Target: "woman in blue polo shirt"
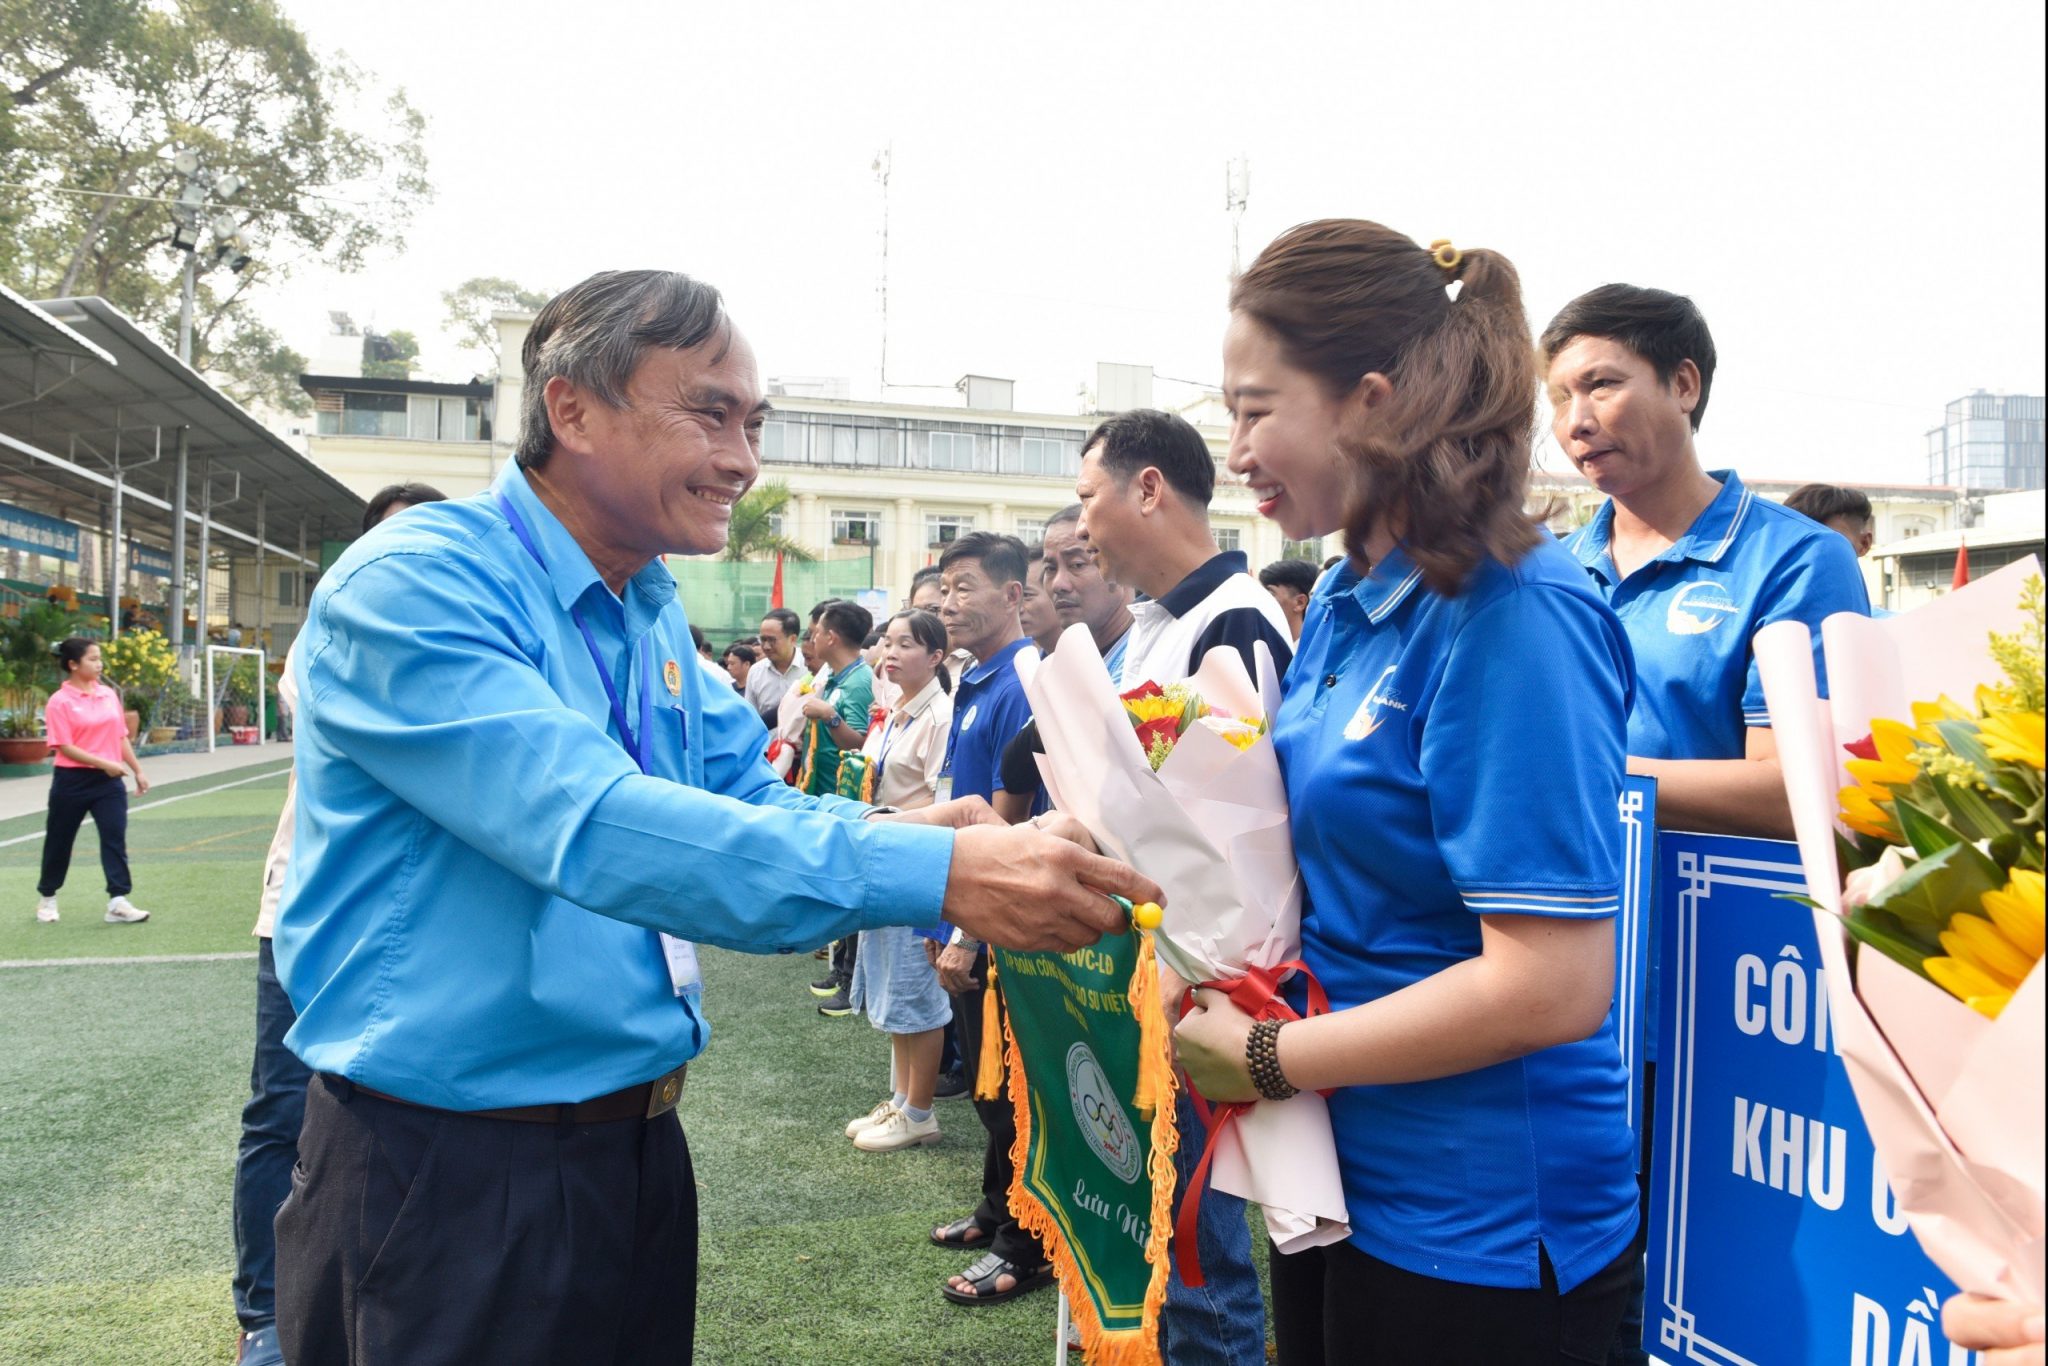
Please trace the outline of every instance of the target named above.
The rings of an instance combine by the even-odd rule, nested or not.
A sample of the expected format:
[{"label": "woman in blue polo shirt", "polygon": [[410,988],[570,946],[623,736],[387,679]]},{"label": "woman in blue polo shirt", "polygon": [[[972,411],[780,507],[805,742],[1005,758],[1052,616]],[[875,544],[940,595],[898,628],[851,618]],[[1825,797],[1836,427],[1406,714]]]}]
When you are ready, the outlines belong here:
[{"label": "woman in blue polo shirt", "polygon": [[1633,668],[1622,629],[1570,556],[1524,514],[1537,382],[1514,269],[1502,256],[1437,244],[1428,250],[1380,225],[1344,219],[1303,225],[1278,238],[1234,286],[1223,368],[1234,421],[1229,463],[1291,539],[1345,530],[1350,561],[1325,575],[1312,598],[1275,727],[1305,890],[1302,956],[1330,996],[1330,1014],[1278,1026],[1253,1023],[1218,994],[1204,992],[1176,1032],[1182,1061],[1199,1090],[1215,1099],[1249,1099],[1327,1088],[1351,1226],[1347,1242],[1272,1259],[1273,1311],[1283,1364],[1603,1362],[1621,1310],[1637,1213],[1625,1078],[1611,1018],[1613,939],[1622,861],[1617,814]]}]

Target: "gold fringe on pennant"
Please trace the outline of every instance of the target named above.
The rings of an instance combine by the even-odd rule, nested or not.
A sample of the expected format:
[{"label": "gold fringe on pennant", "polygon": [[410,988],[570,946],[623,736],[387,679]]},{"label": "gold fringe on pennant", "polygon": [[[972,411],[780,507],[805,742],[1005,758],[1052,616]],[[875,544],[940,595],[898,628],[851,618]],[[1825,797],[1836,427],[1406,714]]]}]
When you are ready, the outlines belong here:
[{"label": "gold fringe on pennant", "polygon": [[974,1087],[974,1097],[979,1100],[993,1100],[998,1098],[1002,1084],[1002,1054],[1004,1033],[996,1001],[997,981],[995,953],[992,947],[988,954],[986,981],[981,1007],[983,1014],[981,1044]]},{"label": "gold fringe on pennant", "polygon": [[[1026,1069],[1006,1013],[1002,1023],[1002,1038],[1016,1126],[1012,1151],[1013,1177],[1008,1206],[1022,1229],[1038,1238],[1047,1251],[1081,1337],[1084,1366],[1164,1366],[1158,1350],[1159,1320],[1167,1290],[1173,1197],[1177,1178],[1175,1162],[1179,1141],[1174,1102],[1179,1083],[1166,1053],[1163,1015],[1155,1029],[1141,1019],[1140,1082],[1151,1070],[1155,1076],[1147,1173],[1153,1189],[1145,1257],[1151,1269],[1138,1330],[1108,1331],[1101,1323],[1073,1255],[1053,1217],[1024,1181],[1032,1130]],[[1142,990],[1139,979],[1150,972],[1155,1003],[1159,986],[1147,931],[1142,959],[1133,976],[1128,998],[1135,1013]]]},{"label": "gold fringe on pennant", "polygon": [[1137,931],[1139,956],[1128,990],[1127,1000],[1140,1029],[1140,1050],[1133,1103],[1142,1121],[1152,1121],[1162,1096],[1170,1097],[1173,1082],[1158,968],[1152,931]]}]

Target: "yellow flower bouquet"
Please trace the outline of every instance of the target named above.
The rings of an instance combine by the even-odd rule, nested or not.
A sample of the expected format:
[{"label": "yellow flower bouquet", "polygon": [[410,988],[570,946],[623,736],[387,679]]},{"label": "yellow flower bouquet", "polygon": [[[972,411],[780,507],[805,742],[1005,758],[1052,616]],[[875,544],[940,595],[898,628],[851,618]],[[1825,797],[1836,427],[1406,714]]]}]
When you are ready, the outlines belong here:
[{"label": "yellow flower bouquet", "polygon": [[2044,980],[2043,581],[2031,557],[1905,615],[1880,620],[1844,614],[1822,624],[1829,698],[1819,696],[1809,628],[1791,621],[1759,630],[1755,646],[1796,830],[1841,1058],[1897,1200],[1928,1256],[1965,1290],[2041,1303],[2048,1269],[2044,1238]]}]

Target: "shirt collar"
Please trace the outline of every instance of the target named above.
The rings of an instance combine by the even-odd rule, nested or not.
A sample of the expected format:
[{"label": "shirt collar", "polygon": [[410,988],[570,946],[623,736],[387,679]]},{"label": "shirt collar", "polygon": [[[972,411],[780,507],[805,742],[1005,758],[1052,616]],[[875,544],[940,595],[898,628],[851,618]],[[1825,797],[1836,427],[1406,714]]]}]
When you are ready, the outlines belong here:
[{"label": "shirt collar", "polygon": [[1032,643],[1028,637],[1022,637],[997,651],[989,660],[979,662],[967,672],[962,680],[963,684],[978,686],[986,682],[1011,661],[1020,650]]},{"label": "shirt collar", "polygon": [[[1732,546],[1747,515],[1753,496],[1741,482],[1733,469],[1707,472],[1721,485],[1719,493],[1669,549],[1654,558],[1659,561],[1689,559],[1708,564],[1717,563]],[[1571,539],[1571,551],[1587,569],[1611,581],[1613,566],[1610,550],[1614,517],[1614,504],[1612,498],[1603,503],[1592,521]]]},{"label": "shirt collar", "polygon": [[1222,551],[1215,555],[1156,600],[1156,605],[1178,619],[1196,607],[1233,575],[1248,572],[1248,559],[1242,551]]},{"label": "shirt collar", "polygon": [[[611,594],[586,552],[533,490],[522,469],[514,462],[507,462],[492,489],[519,513],[535,542],[559,604],[564,611],[572,611],[595,584],[610,598]],[[657,613],[676,597],[676,580],[659,556],[628,580],[628,589],[642,600],[650,614]]]},{"label": "shirt collar", "polygon": [[1375,625],[1383,621],[1405,602],[1422,581],[1422,572],[1398,544],[1367,573],[1363,574],[1346,559],[1322,576],[1313,595],[1331,600],[1348,599]]},{"label": "shirt collar", "polygon": [[900,704],[897,709],[900,714],[913,719],[922,715],[932,707],[941,692],[940,678],[935,674],[917,694]]}]

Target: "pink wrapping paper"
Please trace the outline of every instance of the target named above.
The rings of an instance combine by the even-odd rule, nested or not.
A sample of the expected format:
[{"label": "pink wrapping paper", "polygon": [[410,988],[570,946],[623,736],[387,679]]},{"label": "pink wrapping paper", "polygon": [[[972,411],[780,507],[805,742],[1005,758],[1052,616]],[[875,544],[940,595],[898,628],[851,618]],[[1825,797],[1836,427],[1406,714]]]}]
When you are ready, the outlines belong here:
[{"label": "pink wrapping paper", "polygon": [[[1152,771],[1087,628],[1069,627],[1051,657],[1020,654],[1017,667],[1047,751],[1039,762],[1055,804],[1084,825],[1104,850],[1142,870],[1166,890],[1165,919],[1154,940],[1162,961],[1189,982],[1240,977],[1246,966],[1270,967],[1298,955],[1301,892],[1283,782],[1270,737],[1242,752],[1200,726],[1189,729],[1157,774]],[[1261,1204],[1273,1241],[1287,1253],[1348,1238],[1349,1226],[1326,1101],[1309,1092],[1253,1106],[1221,1140],[1211,1169],[1214,1187]],[[1278,675],[1262,656],[1260,686],[1254,686],[1234,649],[1212,651],[1188,685],[1217,710],[1271,718],[1278,706]]]},{"label": "pink wrapping paper", "polygon": [[1866,736],[1877,716],[1910,721],[1910,704],[1946,694],[1968,705],[1977,686],[2001,678],[1987,647],[1988,634],[2018,629],[2020,585],[2041,568],[2031,557],[1910,613],[1885,620],[1839,615],[1823,623],[1822,636],[1833,703],[1818,698],[1809,628],[1797,622],[1779,622],[1757,632],[1755,646],[1811,897],[1824,908],[1814,913],[1841,1055],[1873,1142],[1904,1213],[1928,1256],[1965,1291],[2044,1301],[2044,985],[2039,963],[1996,1021],[1988,1020],[1891,959],[1853,944],[1840,921],[1841,875],[1833,844],[1838,790],[1849,783],[1844,745]]}]

